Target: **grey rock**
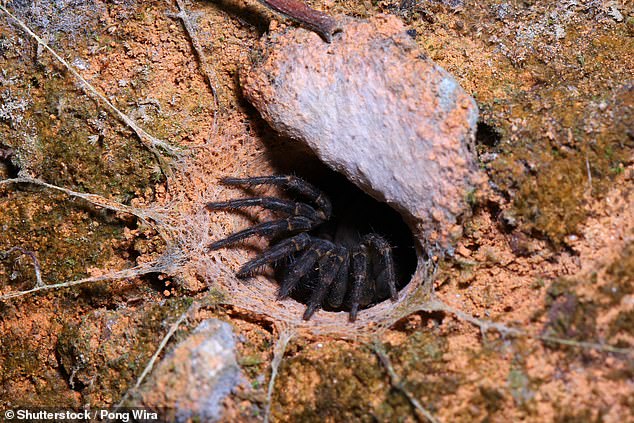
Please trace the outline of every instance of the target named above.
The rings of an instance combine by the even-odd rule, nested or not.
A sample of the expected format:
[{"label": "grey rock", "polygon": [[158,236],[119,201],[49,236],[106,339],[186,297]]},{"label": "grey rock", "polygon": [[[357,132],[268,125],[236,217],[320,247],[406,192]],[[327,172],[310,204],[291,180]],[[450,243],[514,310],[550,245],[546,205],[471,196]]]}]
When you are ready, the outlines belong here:
[{"label": "grey rock", "polygon": [[208,421],[216,421],[222,417],[223,410],[222,403],[225,398],[241,380],[241,375],[235,354],[235,339],[230,325],[216,319],[209,319],[202,322],[187,339],[179,344],[168,356],[163,359],[155,371],[151,383],[144,387],[142,395],[144,404],[154,409],[169,409],[174,411],[173,419],[179,422],[191,420]]},{"label": "grey rock", "polygon": [[450,74],[426,57],[406,32],[406,27],[397,17],[379,15],[369,20],[359,20],[346,17],[339,18],[344,31],[335,35],[331,44],[324,43],[316,34],[300,29],[271,34],[262,49],[260,59],[241,79],[245,95],[275,130],[308,146],[324,162],[380,201],[386,202],[399,211],[425,244],[446,248],[459,230],[457,223],[461,215],[469,209],[466,200],[469,193],[483,182],[472,147],[478,116],[478,109],[475,102]]}]

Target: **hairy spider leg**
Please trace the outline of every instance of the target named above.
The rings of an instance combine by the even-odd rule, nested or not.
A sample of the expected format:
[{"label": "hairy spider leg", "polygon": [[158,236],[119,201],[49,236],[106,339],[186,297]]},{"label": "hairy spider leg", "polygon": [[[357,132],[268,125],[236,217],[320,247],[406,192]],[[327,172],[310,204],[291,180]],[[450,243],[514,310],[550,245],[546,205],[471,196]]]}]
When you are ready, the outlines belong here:
[{"label": "hairy spider leg", "polygon": [[304,203],[270,197],[251,197],[249,198],[237,199],[220,202],[213,202],[207,203],[206,208],[209,210],[234,210],[251,207],[261,207],[269,210],[281,212],[290,215],[306,217],[319,223],[322,219],[321,214],[316,211],[312,206]]},{"label": "hairy spider leg", "polygon": [[215,250],[248,238],[255,235],[268,236],[276,236],[283,233],[296,232],[300,231],[304,232],[313,228],[316,224],[312,220],[302,216],[295,216],[284,219],[261,223],[252,227],[233,234],[224,239],[214,242],[208,246],[208,250]]},{"label": "hairy spider leg", "polygon": [[304,232],[282,241],[281,241],[265,251],[253,259],[244,264],[236,274],[237,278],[244,278],[252,276],[256,273],[258,269],[266,265],[305,249],[311,244],[310,236]]},{"label": "hairy spider leg", "polygon": [[326,301],[331,308],[340,308],[344,302],[345,297],[348,290],[349,282],[349,267],[350,257],[348,250],[344,248],[345,256],[333,283],[331,288],[327,294]]},{"label": "hairy spider leg", "polygon": [[327,252],[319,261],[319,278],[317,287],[313,292],[308,302],[307,307],[303,316],[303,320],[309,320],[315,312],[322,304],[324,299],[344,260],[346,252],[345,248],[336,246],[332,243],[332,249]]},{"label": "hairy spider leg", "polygon": [[361,300],[361,296],[363,288],[367,284],[368,274],[369,260],[367,246],[364,244],[359,244],[353,251],[352,255],[353,277],[353,283],[350,297],[351,307],[349,315],[349,321],[354,322],[358,313]]},{"label": "hairy spider leg", "polygon": [[391,300],[395,302],[398,298],[398,292],[396,288],[396,283],[393,257],[392,253],[392,249],[389,243],[381,236],[375,233],[371,233],[364,236],[361,243],[373,248],[380,254],[382,262],[382,268],[384,269],[386,281],[389,287]]},{"label": "hairy spider leg", "polygon": [[314,238],[308,248],[289,268],[282,281],[278,295],[278,299],[281,300],[287,298],[299,283],[300,279],[311,271],[317,261],[326,254],[326,252],[333,248],[332,243],[324,240]]},{"label": "hairy spider leg", "polygon": [[316,204],[323,213],[323,220],[328,220],[332,212],[332,206],[330,200],[318,188],[298,177],[291,175],[275,175],[271,176],[263,176],[243,178],[228,177],[220,179],[224,185],[241,186],[266,185],[274,185],[283,187],[304,196]]}]

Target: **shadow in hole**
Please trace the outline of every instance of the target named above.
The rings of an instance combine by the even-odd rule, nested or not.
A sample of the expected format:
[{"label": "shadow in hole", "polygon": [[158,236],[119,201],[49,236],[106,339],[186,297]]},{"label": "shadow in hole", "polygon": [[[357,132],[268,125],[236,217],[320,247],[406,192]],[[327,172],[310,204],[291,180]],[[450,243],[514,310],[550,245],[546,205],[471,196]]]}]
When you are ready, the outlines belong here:
[{"label": "shadow in hole", "polygon": [[10,147],[0,143],[0,176],[2,176],[2,179],[7,178],[14,178],[18,177],[19,169],[16,165],[12,159],[15,155],[14,150]]},{"label": "shadow in hole", "polygon": [[498,146],[501,140],[501,135],[496,128],[484,122],[480,121],[477,125],[476,136],[476,145],[482,145],[488,147],[494,147]]}]

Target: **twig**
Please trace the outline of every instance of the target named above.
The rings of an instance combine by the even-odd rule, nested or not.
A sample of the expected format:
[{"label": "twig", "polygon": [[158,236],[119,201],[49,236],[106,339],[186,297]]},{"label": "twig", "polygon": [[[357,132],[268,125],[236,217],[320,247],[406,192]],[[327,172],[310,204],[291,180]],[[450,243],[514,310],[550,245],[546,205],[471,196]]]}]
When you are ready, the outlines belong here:
[{"label": "twig", "polygon": [[0,186],[11,184],[26,183],[41,186],[50,189],[62,192],[70,196],[83,199],[94,205],[105,208],[112,211],[130,214],[140,219],[159,233],[166,239],[159,227],[154,222],[156,219],[144,210],[124,205],[95,194],[82,193],[65,188],[50,184],[37,178],[25,177],[0,180]]},{"label": "twig", "polygon": [[275,381],[278,373],[279,367],[281,363],[288,344],[289,342],[295,334],[294,332],[285,325],[280,327],[280,333],[274,349],[274,356],[271,365],[271,377],[268,386],[264,418],[264,422],[268,423],[270,417],[272,397]]},{"label": "twig", "polygon": [[83,284],[107,280],[129,279],[149,273],[161,272],[162,268],[154,263],[147,263],[142,265],[103,275],[55,284],[45,285],[39,285],[29,290],[13,292],[0,296],[0,301],[7,300],[24,296],[38,292],[70,287]]},{"label": "twig", "polygon": [[592,349],[602,351],[610,352],[634,357],[634,349],[620,348],[609,345],[602,344],[583,341],[579,341],[554,337],[546,335],[542,335],[534,336],[528,335],[529,337],[533,337],[544,341],[556,343],[564,345],[588,349]]},{"label": "twig", "polygon": [[559,344],[620,354],[628,356],[634,356],[634,349],[620,348],[608,345],[596,343],[559,338],[546,335],[535,335],[523,330],[509,327],[504,324],[475,318],[469,314],[448,305],[436,298],[431,299],[419,308],[421,311],[442,311],[453,314],[460,319],[468,322],[480,328],[481,332],[484,334],[490,330],[494,330],[504,336],[521,336]]},{"label": "twig", "polygon": [[31,258],[33,262],[36,279],[36,283],[35,288],[41,288],[45,286],[42,280],[41,272],[41,268],[38,260],[34,252],[30,251],[18,246],[15,246],[5,251],[0,251],[0,258],[6,257],[10,254],[15,251],[20,251],[23,255],[27,255]]},{"label": "twig", "polygon": [[65,60],[59,55],[40,37],[36,34],[23,22],[18,18],[12,14],[0,3],[0,9],[12,19],[28,34],[32,37],[43,47],[47,50],[65,67],[78,79],[79,79],[88,92],[92,94],[105,103],[113,113],[129,126],[137,135],[142,144],[152,152],[157,158],[162,165],[163,163],[163,157],[158,149],[163,150],[166,154],[175,155],[178,151],[178,149],[161,140],[154,137],[141,128],[135,121],[121,111],[104,96],[100,93],[86,80]]},{"label": "twig", "polygon": [[491,321],[479,319],[463,311],[450,306],[434,297],[432,297],[429,301],[424,304],[421,310],[426,311],[444,311],[455,315],[455,316],[476,326],[484,333],[492,329],[505,336],[510,335],[510,336],[524,334],[524,331],[509,327],[503,324]]},{"label": "twig", "polygon": [[585,160],[587,173],[588,181],[588,186],[591,191],[592,189],[592,178],[590,166],[589,161],[587,154],[586,155]]},{"label": "twig", "polygon": [[432,423],[438,423],[438,420],[426,409],[422,405],[405,387],[401,378],[397,375],[383,346],[380,342],[376,341],[371,344],[375,353],[386,370],[389,376],[391,385],[402,393],[408,400],[415,410],[417,418],[421,421],[428,421]]},{"label": "twig", "polygon": [[166,335],[164,336],[156,350],[141,374],[138,378],[133,388],[129,389],[119,402],[115,407],[115,411],[121,408],[132,392],[138,389],[144,380],[151,371],[159,356],[169,341],[182,323],[194,308],[195,304],[192,304],[170,327]]},{"label": "twig", "polygon": [[200,64],[201,70],[212,93],[214,101],[214,122],[219,105],[219,95],[216,87],[220,87],[217,76],[213,68],[209,64],[203,49],[196,35],[196,30],[190,19],[183,1],[181,0],[175,0],[179,11],[179,13],[174,16],[180,19],[191,42]]},{"label": "twig", "polygon": [[333,34],[342,29],[336,19],[323,12],[315,10],[311,8],[301,1],[297,0],[257,0],[268,8],[273,10],[299,23],[299,24],[321,36],[324,41],[331,43]]}]

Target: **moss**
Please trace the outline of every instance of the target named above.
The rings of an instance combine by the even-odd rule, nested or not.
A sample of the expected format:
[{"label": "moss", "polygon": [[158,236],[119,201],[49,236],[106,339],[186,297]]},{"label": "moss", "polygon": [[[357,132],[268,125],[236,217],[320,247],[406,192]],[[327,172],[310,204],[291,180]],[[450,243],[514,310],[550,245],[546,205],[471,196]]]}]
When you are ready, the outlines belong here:
[{"label": "moss", "polygon": [[576,232],[580,224],[585,221],[588,211],[584,206],[588,200],[601,198],[609,189],[618,172],[614,172],[615,168],[619,169],[632,149],[624,128],[620,134],[608,129],[595,138],[589,138],[585,133],[584,126],[588,119],[573,108],[563,108],[554,116],[550,116],[551,121],[555,121],[556,133],[553,140],[541,138],[543,124],[539,114],[528,119],[529,128],[519,135],[524,140],[503,147],[499,158],[488,166],[489,176],[503,190],[512,194],[514,208],[511,212],[520,218],[521,229],[529,233],[534,232],[545,236],[557,246],[564,242],[566,236]]},{"label": "moss", "polygon": [[[3,228],[3,242],[0,248],[20,246],[30,251],[34,251],[39,261],[44,283],[57,283],[85,276],[87,268],[104,266],[116,251],[117,241],[123,236],[123,229],[118,222],[112,223],[100,216],[96,216],[96,211],[89,209],[83,209],[62,195],[36,190],[36,192],[14,192],[0,199],[0,224]],[[13,289],[20,290],[32,288],[34,284],[33,263],[25,256],[19,257],[16,253],[6,260],[0,261],[0,274],[13,275],[8,281]]]},{"label": "moss", "polygon": [[254,324],[250,331],[246,331],[242,330],[241,332],[245,332],[237,346],[238,357],[238,361],[243,371],[252,383],[261,383],[258,379],[267,374],[270,363],[270,352],[272,348],[271,341],[271,333]]},{"label": "moss", "polygon": [[186,309],[188,302],[175,298],[169,300],[164,304],[147,304],[136,310],[126,309],[111,311],[100,309],[91,312],[78,324],[66,324],[59,337],[57,347],[57,352],[71,388],[83,394],[83,403],[98,404],[102,406],[112,405],[134,382],[149,360],[166,331],[167,324]]},{"label": "moss", "polygon": [[596,410],[584,409],[582,410],[576,410],[572,411],[568,410],[562,412],[556,416],[554,422],[557,423],[600,423],[604,421],[603,416],[604,413],[600,410],[598,411]]},{"label": "moss", "polygon": [[[15,313],[21,313],[14,308],[8,307],[2,315],[11,329],[4,330],[0,346],[0,404],[11,408],[48,406],[55,404],[60,407],[77,407],[76,400],[68,390],[66,383],[59,375],[59,371],[51,360],[53,353],[48,346],[47,341],[56,336],[52,334],[60,327],[55,316],[50,321],[32,322],[26,326],[9,324]],[[15,396],[16,385],[20,387],[27,395]],[[36,332],[39,336],[29,336]]]},{"label": "moss", "polygon": [[[156,167],[154,156],[142,146],[136,137],[129,129],[125,129],[105,111],[98,108],[95,102],[78,90],[72,81],[58,77],[42,81],[45,98],[36,98],[33,109],[41,111],[30,119],[37,128],[39,155],[47,158],[46,165],[40,168],[42,179],[54,184],[73,188],[81,191],[106,194],[121,202],[127,202],[153,184]],[[126,101],[124,97],[119,101]]]},{"label": "moss", "polygon": [[[157,169],[156,160],[139,142],[133,134],[81,90],[73,76],[64,69],[47,53],[33,55],[34,50],[16,41],[35,43],[28,38],[19,37],[3,20],[0,32],[9,34],[2,43],[12,56],[3,55],[1,100],[26,107],[13,107],[6,119],[0,117],[0,136],[3,145],[11,148],[11,164],[16,170],[42,178],[48,182],[80,191],[99,193],[122,202],[148,192],[156,181]],[[103,268],[116,250],[124,230],[120,221],[113,223],[113,213],[95,210],[79,200],[66,201],[66,197],[24,185],[19,188],[30,193],[12,192],[0,199],[0,225],[6,235],[0,249],[18,245],[35,252],[40,261],[45,283],[61,282],[86,276],[88,268]],[[59,26],[65,28],[63,37],[54,46],[63,57],[89,57],[87,44],[91,42],[91,28],[73,27],[68,19],[94,19],[97,8],[93,5],[71,11],[54,8],[52,16],[40,13],[45,9],[16,5],[23,18],[37,26],[44,18],[48,23],[42,30]],[[0,273],[15,275],[10,279],[12,289],[24,289],[33,287],[33,268],[27,260],[20,259],[17,265],[9,260],[0,263]],[[122,105],[137,99],[139,92],[128,92],[129,97],[116,99]]]},{"label": "moss", "polygon": [[523,368],[515,367],[510,370],[507,377],[507,386],[516,404],[520,407],[527,408],[534,398],[535,393],[531,387],[531,381]]},{"label": "moss", "polygon": [[440,338],[426,331],[416,331],[410,335],[405,343],[397,347],[392,347],[387,350],[392,354],[395,355],[398,361],[407,367],[420,367],[424,365],[431,366],[442,361],[443,355],[447,347],[446,343],[446,339]]},{"label": "moss", "polygon": [[[283,361],[276,389],[273,408],[275,417],[283,421],[314,421],[319,420],[356,421],[400,421],[413,414],[412,406],[400,391],[393,389],[389,384],[388,375],[376,356],[368,346],[340,342],[330,346],[325,346],[317,355],[314,345],[308,344],[298,353]],[[401,376],[405,388],[427,408],[433,412],[437,411],[435,406],[446,395],[456,392],[459,382],[458,377],[444,370],[443,354],[446,349],[446,341],[426,332],[418,331],[410,335],[402,344],[386,346],[387,353],[393,363],[395,371]]]},{"label": "moss", "polygon": [[540,169],[537,175],[524,181],[519,190],[515,205],[520,215],[529,220],[531,226],[543,233],[557,243],[562,241],[565,236],[576,231],[577,227],[586,218],[586,213],[580,205],[584,202],[584,194],[588,181],[584,171],[584,166],[580,158],[576,157],[572,159],[567,158],[554,161]]},{"label": "moss", "polygon": [[32,346],[24,342],[19,335],[7,334],[2,339],[0,346],[0,356],[3,357],[1,377],[2,385],[5,386],[17,380],[22,377],[30,378],[35,377],[40,373],[43,365],[36,350],[32,349]]},{"label": "moss", "polygon": [[[5,119],[0,111],[0,133],[3,143],[15,150],[14,162],[17,167],[51,183],[82,191],[104,194],[125,203],[152,186],[160,175],[155,158],[139,141],[132,131],[119,122],[108,109],[103,109],[79,87],[75,77],[48,54],[38,54],[34,63],[30,54],[25,54],[3,61],[3,81],[8,81],[8,88],[0,91],[4,103],[14,105]],[[95,43],[88,28],[81,27],[84,36],[71,40],[65,32],[61,43],[55,43],[56,50],[62,56],[89,57],[97,52],[100,43],[110,42],[120,44],[126,40],[102,38]],[[133,88],[117,90],[116,105],[135,104],[142,93],[148,81],[138,81]],[[67,10],[56,10],[57,16],[45,17],[52,24],[63,24]],[[12,50],[31,51],[9,39]],[[93,14],[95,10],[77,10],[73,7],[73,17],[78,12]],[[24,17],[34,19],[35,8],[30,10]],[[167,116],[160,120],[177,120]]]},{"label": "moss", "polygon": [[263,363],[265,362],[264,358],[258,355],[247,355],[249,356],[244,356],[239,358],[239,362],[240,366],[244,366],[249,367],[254,366],[258,366]]},{"label": "moss", "polygon": [[484,386],[480,386],[476,394],[472,397],[470,401],[473,406],[479,408],[486,410],[486,414],[483,419],[483,421],[489,421],[493,415],[494,415],[503,408],[505,399],[504,394],[498,389]]},{"label": "moss", "polygon": [[[294,357],[284,361],[281,366],[275,401],[283,407],[284,414],[275,416],[282,421],[310,421],[334,419],[349,421],[370,421],[372,407],[370,400],[381,394],[381,387],[385,380],[375,355],[366,347],[360,347],[338,342],[336,346],[328,347],[327,351],[320,351],[320,357],[324,352],[329,356],[327,361],[311,354],[311,350],[305,350]],[[274,405],[273,411],[279,411]]]},{"label": "moss", "polygon": [[[634,336],[634,310],[628,310],[626,311],[622,311],[617,315],[615,319],[610,322],[608,334],[610,338],[622,333],[632,336]],[[633,346],[628,342],[621,342],[619,346],[623,348],[629,348]]]},{"label": "moss", "polygon": [[[388,346],[387,350],[397,373],[403,380],[404,387],[427,408],[434,414],[438,411],[437,405],[445,396],[456,392],[461,381],[461,377],[447,370],[444,355],[447,349],[447,340],[428,331],[421,330],[410,334],[403,344],[396,346]],[[386,414],[386,420],[394,419],[412,412],[410,406],[402,395],[398,393],[389,397],[387,403],[392,405],[392,410],[396,414]]]},{"label": "moss", "polygon": [[[591,342],[597,338],[596,318],[598,314],[598,305],[590,301],[582,301],[573,290],[577,282],[560,279],[552,284],[547,293],[546,303],[548,310],[548,320],[544,327],[542,334],[547,337],[586,342]],[[554,349],[567,349],[572,353],[584,353],[581,350],[546,341],[547,346]]]},{"label": "moss", "polygon": [[[480,145],[481,152],[496,153],[496,159],[485,165],[491,179],[513,203],[515,213],[520,219],[520,226],[525,232],[538,234],[545,237],[558,247],[564,243],[567,235],[576,232],[587,216],[586,202],[601,198],[610,188],[634,149],[634,145],[629,128],[633,117],[632,84],[626,83],[628,70],[621,58],[630,56],[631,44],[623,34],[604,30],[593,45],[583,42],[585,27],[567,26],[566,41],[579,48],[563,48],[560,54],[548,60],[526,57],[526,70],[507,72],[502,61],[498,64],[496,75],[503,72],[510,80],[510,90],[506,90],[502,100],[486,93],[499,93],[497,77],[493,85],[479,84],[479,103],[485,124],[496,129],[502,138],[497,145]],[[520,89],[523,78],[529,78],[533,85],[530,90]],[[508,45],[510,52],[514,41],[500,35],[500,41]],[[578,64],[579,57],[592,58],[583,65]],[[534,49],[529,55],[540,56]],[[530,42],[539,42],[538,37]]]},{"label": "moss", "polygon": [[616,304],[620,302],[623,297],[634,293],[634,243],[630,243],[625,246],[620,257],[609,266],[606,272],[606,276],[608,280],[607,284],[602,285],[600,289],[603,294],[609,298],[611,304]]},{"label": "moss", "polygon": [[[485,120],[500,136],[500,142],[483,148],[500,155],[487,169],[494,183],[513,203],[513,213],[524,231],[549,237],[557,246],[585,220],[584,203],[601,197],[623,168],[621,160],[632,151],[626,123],[633,120],[617,103],[625,101],[617,86],[630,77],[630,68],[618,69],[631,55],[631,43],[623,36],[632,34],[632,17],[623,24],[601,24],[592,4],[581,12],[572,7],[564,13],[575,20],[565,25],[566,38],[543,48],[543,35],[535,33],[536,43],[525,49],[526,26],[532,24],[530,14],[548,16],[550,27],[557,16],[545,12],[550,2],[496,4],[484,3],[465,12],[444,7],[448,2],[377,1],[356,3],[335,0],[331,12],[375,13],[374,5],[388,4],[399,6],[440,64],[453,72],[476,94]],[[108,194],[124,201],[148,186],[156,175],[153,158],[139,147],[135,138],[109,115],[104,119],[117,140],[99,138],[93,148],[121,168],[104,168],[84,146],[96,127],[90,122],[104,115],[59,75],[65,72],[44,55],[36,55],[38,72],[25,72],[14,79],[25,84],[12,92],[14,101],[46,106],[31,115],[19,116],[20,108],[7,120],[0,122],[0,137],[21,148],[23,170],[40,160],[37,174],[66,186]],[[314,392],[306,373],[315,370],[319,405],[330,420],[387,420],[411,416],[411,408],[403,396],[389,388],[386,375],[369,349],[356,345],[330,347],[327,354],[313,355],[307,350],[317,348],[307,344],[284,362],[277,389],[285,390],[293,380],[304,385],[298,391],[276,392],[276,398],[284,398],[298,417],[315,418],[315,401],[305,397]],[[60,225],[30,228],[24,239],[13,235],[20,221],[8,213],[10,242],[33,240],[54,281],[83,274],[85,267],[100,267],[112,255],[109,246],[102,255],[92,250],[93,245],[110,246],[107,231],[82,240],[92,229],[80,211],[75,214],[64,210]],[[445,344],[431,336],[420,335],[390,348],[390,356],[408,388],[432,410],[442,392],[453,392],[459,377],[448,374],[442,360]],[[107,349],[91,348],[87,334],[102,335],[86,321],[82,326],[69,324],[60,345],[71,347],[66,353],[87,351],[97,355],[79,369],[86,373],[102,353],[111,357],[103,372],[110,368],[113,382],[103,382],[104,373],[96,373],[107,395],[120,390],[114,383],[128,384],[131,372],[126,370],[127,363],[138,370],[144,360],[137,359],[139,334],[134,330],[114,339],[134,345],[137,350],[114,356],[114,340],[106,339]],[[551,287],[547,300],[550,330],[576,334],[591,322],[593,304],[578,296],[572,281],[559,280]],[[95,49],[117,50],[107,44],[139,40],[129,34],[110,36],[100,25],[116,23],[109,28],[122,32],[135,18],[153,26],[157,31],[138,30],[161,38],[163,49],[173,41],[166,37],[150,6],[124,2],[126,7],[110,4],[100,24]],[[37,372],[43,362],[36,348],[17,345],[25,336],[4,336],[0,345],[2,359],[9,359],[8,375],[18,378],[52,379]],[[607,275],[611,278],[603,293],[616,305],[631,287],[632,268],[616,261]],[[150,110],[153,128],[172,139],[187,138],[196,131],[178,123],[187,111],[170,119]],[[481,388],[472,400],[494,415],[509,394],[503,387]],[[34,49],[12,44],[1,22],[0,54],[32,62]],[[32,283],[32,268],[27,260],[10,261],[7,274],[18,274],[11,287],[22,288]],[[520,400],[533,383],[520,365],[508,373],[507,383]],[[146,354],[155,347],[165,315],[154,309],[145,330]],[[558,421],[592,421],[599,413],[583,409],[560,411]],[[201,111],[184,78],[173,95],[193,98],[181,104],[192,116]],[[13,128],[21,118],[35,122],[47,137],[37,137],[29,150],[26,128]],[[55,204],[54,197],[41,202],[26,202],[18,217],[31,223],[30,212]],[[53,294],[35,302],[63,310],[70,299]],[[614,335],[627,331],[631,316],[621,313],[610,325]],[[82,291],[83,296],[103,297],[107,285],[101,284]],[[609,108],[597,118],[583,112],[606,100]],[[69,98],[87,103],[58,111],[56,106]],[[126,88],[117,102],[137,101],[133,88]],[[49,384],[49,394],[40,397],[47,404],[67,404],[49,397],[55,385]],[[43,86],[64,92],[41,100]],[[528,55],[523,61],[511,60],[510,55],[521,49]],[[107,91],[111,78],[106,68],[99,76]],[[352,388],[336,386],[342,375],[350,377]],[[135,9],[124,23],[115,14],[131,8]],[[152,78],[153,66],[140,64],[147,79]],[[362,402],[371,394],[380,404],[373,407]],[[58,233],[66,233],[53,247],[48,240]],[[34,308],[32,298],[28,304],[17,301],[10,306]],[[465,371],[483,373],[480,366],[469,365]],[[221,54],[218,64],[221,78],[224,74],[221,63],[228,58]],[[50,263],[54,256],[69,257],[59,263]],[[510,7],[512,15],[501,16],[502,7]],[[2,67],[12,77],[12,62]],[[128,147],[136,159],[125,161]],[[12,398],[8,384],[2,398]],[[88,259],[81,256],[82,249],[90,252]],[[58,46],[65,38],[54,35]],[[469,68],[469,60],[476,62],[474,71]],[[98,396],[81,389],[83,396]],[[2,313],[9,312],[6,305],[0,304]],[[586,178],[589,166],[593,184]],[[593,43],[584,42],[592,32]],[[68,151],[78,148],[77,158]],[[499,363],[502,357],[494,357],[492,362]],[[582,317],[588,307],[591,316]],[[55,207],[50,218],[57,219]],[[81,118],[73,124],[74,114]]]}]

